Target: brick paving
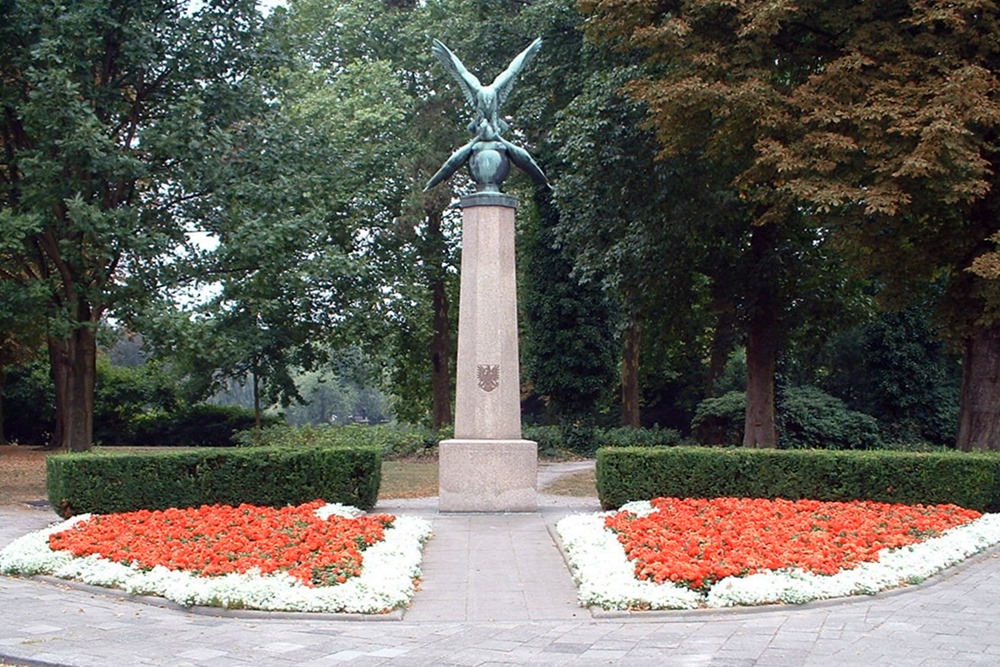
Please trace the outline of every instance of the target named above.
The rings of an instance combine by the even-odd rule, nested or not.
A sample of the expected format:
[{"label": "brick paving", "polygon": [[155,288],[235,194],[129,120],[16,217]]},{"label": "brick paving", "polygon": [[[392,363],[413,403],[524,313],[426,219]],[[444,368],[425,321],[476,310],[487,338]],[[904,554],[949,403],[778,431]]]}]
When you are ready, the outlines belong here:
[{"label": "brick paving", "polygon": [[[139,602],[98,589],[70,586],[47,580],[0,577],[0,662],[37,666],[98,667],[143,665],[181,667],[392,665],[399,666],[587,665],[761,667],[951,667],[1000,665],[1000,549],[994,549],[919,586],[876,596],[789,606],[717,611],[594,614],[576,604],[574,584],[552,536],[555,522],[570,512],[597,510],[595,500],[541,496],[539,513],[466,515],[438,514],[435,499],[383,503],[376,509],[423,516],[434,522],[435,536],[425,547],[423,584],[410,609],[382,620],[346,619],[319,615],[198,613],[166,603]],[[4,505],[0,509],[0,546],[55,519],[51,511]],[[540,478],[568,469],[541,469]]]}]

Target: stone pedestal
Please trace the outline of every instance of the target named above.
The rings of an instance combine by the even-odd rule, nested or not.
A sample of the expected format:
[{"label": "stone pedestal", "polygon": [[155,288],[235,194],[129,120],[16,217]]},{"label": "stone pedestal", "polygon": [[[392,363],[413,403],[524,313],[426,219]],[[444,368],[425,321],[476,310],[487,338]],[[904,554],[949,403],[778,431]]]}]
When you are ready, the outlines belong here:
[{"label": "stone pedestal", "polygon": [[455,423],[455,438],[439,444],[439,510],[451,512],[516,512],[537,510],[537,444],[521,439],[519,365],[514,237],[515,197],[498,193],[480,193],[462,198],[463,220]]}]

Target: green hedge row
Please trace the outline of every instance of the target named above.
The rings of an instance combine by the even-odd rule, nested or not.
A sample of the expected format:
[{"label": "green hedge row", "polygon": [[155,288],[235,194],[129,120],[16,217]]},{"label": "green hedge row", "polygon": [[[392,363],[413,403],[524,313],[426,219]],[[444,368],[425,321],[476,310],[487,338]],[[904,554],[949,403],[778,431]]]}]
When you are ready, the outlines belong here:
[{"label": "green hedge row", "polygon": [[106,451],[54,455],[47,458],[47,487],[51,506],[64,517],[87,512],[105,513],[174,507],[191,507],[216,503],[234,505],[245,503],[269,506],[282,506],[320,499],[371,509],[376,502],[381,480],[381,451],[375,447],[310,448],[302,450],[260,447],[240,449],[205,449],[187,452],[162,452],[139,454]]},{"label": "green hedge row", "polygon": [[831,500],[840,501],[864,499],[883,502],[914,504],[952,503],[981,511],[1000,511],[1000,456],[989,453],[801,450],[763,450],[739,448],[672,447],[668,448],[604,448],[598,451],[596,475],[598,492],[602,507],[612,509],[632,500],[646,500],[661,496],[680,497],[748,497]]}]

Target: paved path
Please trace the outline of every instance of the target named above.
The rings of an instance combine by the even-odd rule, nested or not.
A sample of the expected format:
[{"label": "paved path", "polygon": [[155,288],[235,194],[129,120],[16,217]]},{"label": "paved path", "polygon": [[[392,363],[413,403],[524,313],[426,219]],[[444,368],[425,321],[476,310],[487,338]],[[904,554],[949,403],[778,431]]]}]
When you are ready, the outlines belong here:
[{"label": "paved path", "polygon": [[[425,548],[423,587],[401,620],[332,620],[327,617],[254,614],[248,617],[200,615],[170,606],[147,605],[105,594],[34,580],[0,578],[0,655],[16,664],[107,667],[141,665],[183,667],[389,665],[400,666],[585,665],[763,667],[927,667],[1000,666],[1000,551],[995,550],[918,587],[874,597],[790,607],[723,611],[669,612],[597,617],[576,605],[574,586],[550,532],[556,521],[570,512],[597,510],[595,500],[541,496],[539,513],[502,515],[440,515],[433,499],[386,502],[377,509],[428,517],[434,522],[435,536]],[[54,516],[42,510],[0,506],[0,547],[19,535],[47,524]],[[556,472],[542,467],[540,477]]]}]

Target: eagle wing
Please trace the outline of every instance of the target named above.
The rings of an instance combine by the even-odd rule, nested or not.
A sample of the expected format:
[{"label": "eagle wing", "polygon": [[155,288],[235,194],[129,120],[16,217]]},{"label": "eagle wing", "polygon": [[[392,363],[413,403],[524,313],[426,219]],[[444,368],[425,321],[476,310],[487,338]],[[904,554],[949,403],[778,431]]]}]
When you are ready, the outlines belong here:
[{"label": "eagle wing", "polygon": [[535,56],[540,49],[542,44],[541,38],[536,38],[528,47],[515,57],[507,68],[500,74],[496,77],[490,87],[496,91],[498,107],[503,104],[509,95],[513,87],[514,80],[521,69],[527,65]]},{"label": "eagle wing", "polygon": [[466,68],[457,57],[448,48],[444,43],[436,39],[433,41],[432,52],[457,82],[468,102],[474,107],[478,108],[477,93],[482,87],[479,79]]},{"label": "eagle wing", "polygon": [[535,181],[541,185],[551,187],[544,173],[528,152],[500,137],[499,141],[506,147],[509,159],[512,163],[530,176]]},{"label": "eagle wing", "polygon": [[448,179],[464,165],[468,160],[471,154],[473,147],[478,140],[478,136],[477,138],[463,146],[454,152],[436,173],[432,177],[428,182],[423,191],[426,192],[438,184]]}]

